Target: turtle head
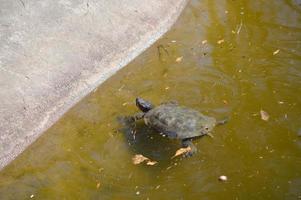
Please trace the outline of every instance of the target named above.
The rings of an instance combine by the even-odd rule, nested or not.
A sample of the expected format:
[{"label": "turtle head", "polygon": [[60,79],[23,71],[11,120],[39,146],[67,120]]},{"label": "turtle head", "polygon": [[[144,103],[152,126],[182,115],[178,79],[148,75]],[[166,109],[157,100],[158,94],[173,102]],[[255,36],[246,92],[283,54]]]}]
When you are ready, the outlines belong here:
[{"label": "turtle head", "polygon": [[141,111],[145,113],[146,112],[147,112],[152,109],[153,109],[154,106],[149,102],[141,98],[137,97],[136,100],[136,105]]}]

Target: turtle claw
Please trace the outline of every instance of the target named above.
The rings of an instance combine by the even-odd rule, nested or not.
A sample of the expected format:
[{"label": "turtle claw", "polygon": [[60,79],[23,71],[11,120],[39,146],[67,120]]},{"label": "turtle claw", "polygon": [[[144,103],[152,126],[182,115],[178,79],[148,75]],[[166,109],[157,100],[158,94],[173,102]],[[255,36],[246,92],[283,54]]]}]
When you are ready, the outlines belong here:
[{"label": "turtle claw", "polygon": [[193,156],[197,151],[197,149],[194,145],[191,140],[183,140],[182,142],[182,146],[185,148],[190,147],[190,151],[187,151],[187,152],[183,154],[183,157],[187,158]]},{"label": "turtle claw", "polygon": [[197,151],[190,150],[192,151],[189,151],[184,154],[183,155],[184,158],[188,158],[193,156],[196,152]]}]

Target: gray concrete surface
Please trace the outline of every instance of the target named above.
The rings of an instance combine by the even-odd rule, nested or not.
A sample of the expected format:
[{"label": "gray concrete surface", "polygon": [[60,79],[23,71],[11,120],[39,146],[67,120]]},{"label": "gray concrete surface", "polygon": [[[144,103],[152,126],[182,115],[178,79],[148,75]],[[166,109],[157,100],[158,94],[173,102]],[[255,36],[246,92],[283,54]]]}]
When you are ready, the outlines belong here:
[{"label": "gray concrete surface", "polygon": [[35,0],[0,0],[0,146],[0,170],[11,161],[36,139],[73,105],[121,68],[129,62],[168,30],[175,21],[186,4],[188,0],[68,0],[60,0],[56,1],[48,0],[39,1]]}]

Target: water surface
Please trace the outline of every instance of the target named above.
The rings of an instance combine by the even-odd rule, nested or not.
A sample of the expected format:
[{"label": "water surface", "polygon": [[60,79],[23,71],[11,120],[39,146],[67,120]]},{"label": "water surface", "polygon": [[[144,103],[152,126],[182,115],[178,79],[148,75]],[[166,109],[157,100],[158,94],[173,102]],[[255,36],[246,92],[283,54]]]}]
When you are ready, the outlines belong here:
[{"label": "water surface", "polygon": [[[74,107],[20,156],[0,173],[0,199],[171,199],[301,199],[301,138],[297,136],[301,129],[301,22],[301,6],[296,1],[284,0],[265,1],[261,0],[254,1],[192,0],[173,29],[149,49]],[[120,125],[115,118],[121,115],[130,115],[138,111],[133,102],[138,95],[158,104],[163,101],[176,100],[181,104],[193,108],[218,119],[229,117],[230,121],[226,125],[218,127],[213,132],[214,138],[202,137],[195,142],[199,152],[189,159],[169,159],[180,146],[180,143],[163,138],[147,128],[141,123],[137,124],[135,138],[132,137],[130,128]],[[136,154],[142,154],[159,162],[156,166],[133,165],[131,158]],[[260,110],[266,111],[270,116],[267,121],[261,119]],[[218,177],[222,175],[228,176],[228,182],[219,182]]]}]

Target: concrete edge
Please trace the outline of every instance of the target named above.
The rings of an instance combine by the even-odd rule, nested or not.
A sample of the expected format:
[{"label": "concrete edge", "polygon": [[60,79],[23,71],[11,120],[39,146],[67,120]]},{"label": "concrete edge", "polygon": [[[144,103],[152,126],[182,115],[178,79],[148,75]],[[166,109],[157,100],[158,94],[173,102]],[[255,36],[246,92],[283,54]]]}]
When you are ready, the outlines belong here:
[{"label": "concrete edge", "polygon": [[101,84],[116,73],[119,70],[124,67],[154,43],[172,27],[186,6],[189,0],[183,0],[177,4],[170,13],[165,13],[169,15],[167,15],[164,21],[162,21],[154,31],[150,32],[142,37],[139,42],[132,46],[127,56],[123,57],[111,62],[110,65],[111,67],[105,72],[101,71],[101,72],[95,74],[88,82],[90,83],[87,88],[80,88],[83,90],[74,91],[72,95],[67,98],[63,99],[57,104],[58,106],[53,109],[46,112],[45,116],[39,125],[31,131],[31,133],[26,138],[24,144],[17,144],[12,152],[8,155],[4,155],[0,161],[0,170],[1,170],[16,158],[20,154],[25,150],[45,131],[49,128],[64,115],[67,111]]}]

